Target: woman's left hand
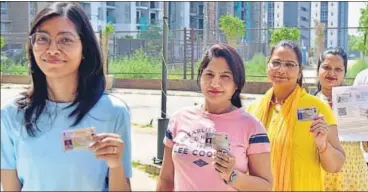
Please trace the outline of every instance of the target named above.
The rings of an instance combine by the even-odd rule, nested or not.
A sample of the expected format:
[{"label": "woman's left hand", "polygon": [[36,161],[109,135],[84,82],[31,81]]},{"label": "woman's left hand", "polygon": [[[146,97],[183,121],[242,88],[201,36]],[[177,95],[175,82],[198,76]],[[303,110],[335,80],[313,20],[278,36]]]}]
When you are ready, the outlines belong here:
[{"label": "woman's left hand", "polygon": [[318,115],[320,116],[316,117],[312,124],[310,128],[310,132],[311,132],[314,138],[315,143],[319,151],[323,150],[327,147],[328,141],[327,143],[328,128],[329,128],[325,120],[324,119],[323,115]]},{"label": "woman's left hand", "polygon": [[213,157],[214,159],[214,161],[212,162],[215,168],[220,174],[220,175],[224,180],[229,181],[230,177],[235,166],[236,160],[231,154],[227,153],[225,154],[220,151],[216,151]]},{"label": "woman's left hand", "polygon": [[93,136],[94,143],[90,146],[90,149],[92,149],[97,159],[101,159],[105,160],[109,168],[116,168],[122,166],[122,157],[124,146],[124,142],[120,137],[120,135],[111,133],[101,133]]}]

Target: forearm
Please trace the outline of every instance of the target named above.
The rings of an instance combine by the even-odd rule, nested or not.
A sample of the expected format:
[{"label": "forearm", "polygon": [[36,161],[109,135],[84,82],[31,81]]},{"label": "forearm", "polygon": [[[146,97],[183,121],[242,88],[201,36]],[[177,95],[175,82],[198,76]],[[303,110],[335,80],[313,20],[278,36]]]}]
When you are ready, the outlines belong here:
[{"label": "forearm", "polygon": [[1,183],[3,190],[1,191],[21,191],[22,187],[22,185],[18,178],[16,170],[3,170],[2,168],[1,173]]},{"label": "forearm", "polygon": [[163,179],[165,178],[159,178],[158,182],[157,183],[156,191],[173,191],[174,189],[174,184],[173,180]]},{"label": "forearm", "polygon": [[130,186],[128,183],[124,172],[123,165],[119,166],[121,167],[114,168],[110,168],[109,171],[109,191],[131,191]]},{"label": "forearm", "polygon": [[271,191],[272,189],[272,181],[267,181],[267,180],[260,177],[252,176],[236,171],[237,177],[234,183],[232,186],[239,191]]},{"label": "forearm", "polygon": [[345,156],[342,152],[332,146],[328,143],[327,144],[327,148],[326,150],[319,153],[320,158],[322,167],[326,172],[335,173],[340,171],[343,166],[346,157]]},{"label": "forearm", "polygon": [[363,150],[367,153],[368,153],[368,141],[364,141],[362,142],[363,146]]}]

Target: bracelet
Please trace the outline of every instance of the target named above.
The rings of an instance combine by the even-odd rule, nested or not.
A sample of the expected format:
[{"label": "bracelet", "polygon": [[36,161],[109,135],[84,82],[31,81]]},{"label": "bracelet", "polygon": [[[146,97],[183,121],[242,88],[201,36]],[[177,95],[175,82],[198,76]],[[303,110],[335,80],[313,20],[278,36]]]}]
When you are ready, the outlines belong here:
[{"label": "bracelet", "polygon": [[321,154],[323,153],[327,150],[328,146],[328,142],[326,140],[326,143],[325,148],[321,151],[320,151],[317,149],[320,155]]}]

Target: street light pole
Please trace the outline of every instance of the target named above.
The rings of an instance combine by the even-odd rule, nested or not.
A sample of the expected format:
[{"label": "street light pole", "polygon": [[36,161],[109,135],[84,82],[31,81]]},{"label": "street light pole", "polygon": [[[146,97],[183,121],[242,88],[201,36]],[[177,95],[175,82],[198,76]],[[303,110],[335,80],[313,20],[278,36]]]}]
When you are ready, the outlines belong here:
[{"label": "street light pole", "polygon": [[167,86],[167,69],[168,47],[168,8],[169,2],[165,0],[164,4],[163,15],[163,48],[162,69],[162,83],[161,104],[161,118],[158,119],[158,125],[157,146],[157,157],[154,158],[154,163],[157,164],[161,164],[163,159],[164,147],[163,140],[165,135],[169,120],[166,115],[166,106],[167,100],[166,102],[167,96],[166,98]]}]

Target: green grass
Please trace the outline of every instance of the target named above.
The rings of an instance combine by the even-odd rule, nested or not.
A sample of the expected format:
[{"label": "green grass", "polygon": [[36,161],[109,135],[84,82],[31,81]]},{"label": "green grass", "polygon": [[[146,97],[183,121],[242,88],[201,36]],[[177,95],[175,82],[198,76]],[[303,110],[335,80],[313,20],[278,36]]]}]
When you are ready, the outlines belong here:
[{"label": "green grass", "polygon": [[[132,163],[132,167],[136,168],[147,173],[146,169],[146,165],[143,164],[138,161],[134,161],[133,159]],[[148,173],[150,178],[157,180],[159,175],[155,174],[152,174]]]}]

